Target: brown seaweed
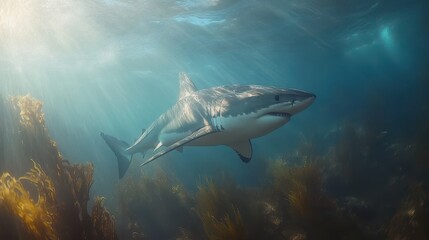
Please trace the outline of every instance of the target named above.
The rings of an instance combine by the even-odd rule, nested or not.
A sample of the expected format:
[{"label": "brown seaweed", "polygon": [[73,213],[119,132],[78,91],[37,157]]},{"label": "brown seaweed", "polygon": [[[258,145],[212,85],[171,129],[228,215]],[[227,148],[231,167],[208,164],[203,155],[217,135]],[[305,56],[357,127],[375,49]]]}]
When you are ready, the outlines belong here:
[{"label": "brown seaweed", "polygon": [[[88,213],[87,204],[90,199],[89,193],[93,180],[93,173],[94,169],[92,164],[73,164],[62,157],[55,143],[50,137],[46,128],[41,102],[29,96],[10,97],[9,103],[12,107],[3,109],[9,118],[5,123],[7,128],[0,137],[11,146],[3,157],[4,166],[0,192],[2,199],[0,203],[0,211],[5,214],[0,215],[0,223],[10,227],[6,235],[13,238],[32,239],[116,239],[116,236],[113,219],[102,205],[101,200],[97,198],[92,213],[92,218]],[[23,177],[16,179],[12,175],[19,175],[23,167],[28,166],[33,162],[33,168]],[[110,229],[105,235],[101,234],[102,229]],[[14,208],[13,202],[23,202]]]},{"label": "brown seaweed", "polygon": [[[24,239],[58,239],[58,233],[55,228],[55,220],[58,215],[57,209],[54,206],[56,194],[52,182],[37,163],[34,163],[34,167],[28,172],[26,176],[17,179],[8,173],[3,173],[0,180],[0,208],[2,213],[0,222],[4,223],[9,221],[17,223],[14,228],[5,228],[0,231],[0,239],[12,239],[11,236],[18,236]],[[32,198],[29,191],[24,186],[25,182],[28,182],[37,189],[37,196],[36,200]]]},{"label": "brown seaweed", "polygon": [[126,230],[120,233],[122,237],[128,239],[132,238],[137,239],[172,239],[181,234],[184,228],[191,231],[198,236],[201,228],[198,223],[196,214],[189,205],[191,200],[184,188],[183,185],[171,178],[164,171],[160,171],[153,177],[142,175],[137,176],[130,174],[128,178],[121,182],[118,190],[119,206],[122,228]]},{"label": "brown seaweed", "polygon": [[281,229],[279,229],[279,223],[280,219],[276,208],[270,199],[266,196],[264,192],[257,189],[245,188],[238,186],[232,178],[227,176],[222,176],[220,181],[216,182],[208,178],[203,185],[202,183],[198,188],[196,196],[196,208],[199,217],[204,227],[205,234],[205,238],[210,239],[275,239],[281,237]]},{"label": "brown seaweed", "polygon": [[92,230],[91,239],[116,239],[117,237],[115,229],[115,222],[112,216],[108,211],[103,205],[104,197],[96,197],[94,201],[94,205],[92,209],[91,218],[92,225],[93,229]]},{"label": "brown seaweed", "polygon": [[368,122],[369,127],[346,124],[339,128],[337,141],[326,147],[325,152],[318,150],[314,141],[304,141],[294,153],[285,155],[284,159],[272,161],[266,176],[272,183],[258,188],[237,185],[231,177],[212,178],[199,185],[196,193],[188,192],[180,181],[161,170],[153,177],[139,173],[131,174],[118,185],[118,213],[116,221],[103,205],[103,198],[96,198],[90,215],[88,211],[89,194],[93,181],[94,166],[90,163],[84,164],[74,164],[62,157],[54,141],[50,138],[44,122],[42,103],[28,96],[13,98],[0,107],[0,111],[7,113],[8,118],[0,118],[0,148],[0,167],[3,172],[0,183],[0,239],[117,239],[116,228],[121,238],[129,239],[354,239],[428,239],[427,225],[429,221],[426,168],[427,158],[427,121],[421,120],[421,133],[410,133],[410,139],[386,141],[386,133],[380,133],[380,124]]},{"label": "brown seaweed", "polygon": [[207,238],[215,240],[220,239],[245,239],[246,234],[241,215],[239,210],[233,204],[239,205],[240,204],[231,192],[227,191],[232,187],[220,187],[210,180],[206,180],[206,184],[200,186],[196,197],[197,205],[197,210],[205,231]]},{"label": "brown seaweed", "polygon": [[429,224],[429,214],[428,210],[429,204],[429,197],[427,192],[422,184],[416,184],[411,186],[408,195],[389,222],[386,229],[387,233],[387,239],[392,240],[421,240],[429,238],[429,232],[428,228]]},{"label": "brown seaweed", "polygon": [[362,238],[361,232],[351,219],[344,216],[337,206],[334,200],[327,195],[323,190],[323,176],[321,170],[314,163],[307,163],[302,166],[296,166],[290,167],[283,161],[277,160],[270,169],[273,179],[273,190],[278,202],[277,204],[283,213],[283,228],[289,229],[290,237],[294,234],[305,232],[303,234],[311,239],[357,239]]},{"label": "brown seaweed", "polygon": [[232,216],[228,213],[223,217],[219,219],[207,213],[200,215],[201,220],[204,226],[205,232],[207,236],[207,239],[212,240],[219,240],[226,239],[237,240],[241,240],[246,239],[246,234],[242,218],[238,209],[233,210]]}]

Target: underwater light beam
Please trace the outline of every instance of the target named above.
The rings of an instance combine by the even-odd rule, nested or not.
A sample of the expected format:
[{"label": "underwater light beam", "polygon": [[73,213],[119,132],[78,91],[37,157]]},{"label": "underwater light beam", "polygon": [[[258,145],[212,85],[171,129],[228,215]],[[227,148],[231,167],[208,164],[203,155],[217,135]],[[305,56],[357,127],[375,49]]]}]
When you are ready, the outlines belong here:
[{"label": "underwater light beam", "polygon": [[391,33],[391,27],[387,26],[381,30],[380,35],[381,38],[386,47],[390,49],[391,48],[393,47],[393,39]]}]

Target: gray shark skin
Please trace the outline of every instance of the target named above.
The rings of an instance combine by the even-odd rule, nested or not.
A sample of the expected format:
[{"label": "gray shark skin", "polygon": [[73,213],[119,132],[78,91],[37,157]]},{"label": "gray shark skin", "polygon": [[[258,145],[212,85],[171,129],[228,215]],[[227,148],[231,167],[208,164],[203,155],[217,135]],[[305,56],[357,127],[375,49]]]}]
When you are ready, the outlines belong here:
[{"label": "gray shark skin", "polygon": [[227,145],[236,151],[242,161],[249,162],[252,157],[252,146],[250,140],[267,134],[287,123],[293,115],[305,109],[313,103],[316,97],[314,94],[294,89],[287,89],[255,85],[235,85],[214,87],[209,89],[197,90],[194,84],[185,73],[179,73],[180,93],[178,102],[164,113],[146,129],[132,145],[101,132],[101,136],[117,157],[119,169],[119,177],[122,178],[130,164],[133,154],[140,153],[144,154],[152,148],[155,153],[145,161],[142,166],[173,150],[182,151],[184,146],[204,146]]}]

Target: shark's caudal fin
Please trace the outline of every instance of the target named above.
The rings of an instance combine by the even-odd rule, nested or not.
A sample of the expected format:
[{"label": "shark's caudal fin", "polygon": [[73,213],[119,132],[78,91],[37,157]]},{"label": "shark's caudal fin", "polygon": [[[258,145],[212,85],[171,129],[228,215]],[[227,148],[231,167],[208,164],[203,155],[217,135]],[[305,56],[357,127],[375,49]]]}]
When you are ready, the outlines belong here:
[{"label": "shark's caudal fin", "polygon": [[128,169],[131,162],[132,154],[128,154],[125,150],[129,147],[129,144],[114,137],[103,133],[99,133],[106,143],[114,153],[116,155],[118,163],[119,174],[119,178],[122,178]]}]

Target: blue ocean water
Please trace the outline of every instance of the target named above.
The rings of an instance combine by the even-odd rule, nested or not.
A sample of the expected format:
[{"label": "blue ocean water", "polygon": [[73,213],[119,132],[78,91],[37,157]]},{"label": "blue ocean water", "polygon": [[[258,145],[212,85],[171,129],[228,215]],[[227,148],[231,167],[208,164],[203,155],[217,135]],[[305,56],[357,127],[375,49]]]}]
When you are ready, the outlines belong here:
[{"label": "blue ocean water", "polygon": [[[185,148],[183,153],[172,152],[142,169],[142,174],[151,175],[160,168],[179,179],[191,191],[196,191],[200,180],[226,172],[234,178],[238,185],[257,187],[266,184],[264,162],[294,154],[302,143],[312,141],[318,151],[326,153],[345,125],[350,124],[359,130],[371,125],[374,129],[373,135],[387,136],[387,143],[413,142],[413,136],[427,126],[428,105],[429,33],[429,2],[422,0],[366,0],[362,1],[310,0],[194,0],[172,1],[139,0],[135,1],[107,0],[80,1],[2,0],[0,7],[0,96],[29,95],[43,101],[47,128],[65,158],[75,162],[93,162],[95,167],[94,182],[91,195],[105,195],[108,206],[114,206],[115,187],[119,184],[116,159],[98,134],[103,131],[131,143],[160,115],[177,101],[179,93],[178,72],[187,72],[199,89],[232,84],[256,84],[300,89],[315,93],[318,98],[311,107],[296,116],[287,124],[274,132],[253,141],[254,157],[248,165],[241,162],[234,151],[224,146],[215,147]],[[136,162],[144,162],[138,156]]]}]

